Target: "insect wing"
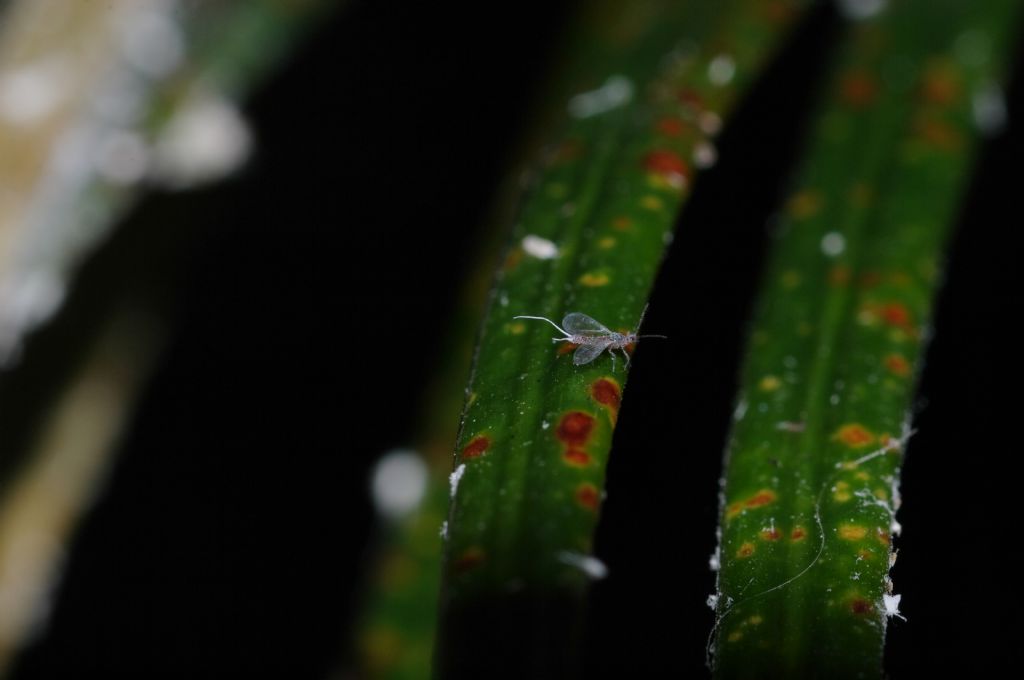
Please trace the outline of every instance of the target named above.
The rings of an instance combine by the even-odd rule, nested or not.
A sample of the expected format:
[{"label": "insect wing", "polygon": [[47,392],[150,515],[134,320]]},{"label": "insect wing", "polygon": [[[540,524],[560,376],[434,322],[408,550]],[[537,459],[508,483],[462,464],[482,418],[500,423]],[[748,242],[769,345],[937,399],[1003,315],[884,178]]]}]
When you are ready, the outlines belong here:
[{"label": "insect wing", "polygon": [[607,335],[611,333],[609,329],[594,319],[585,314],[577,312],[566,314],[563,320],[563,327],[570,335],[598,336]]},{"label": "insect wing", "polygon": [[611,338],[605,339],[601,338],[587,344],[580,345],[573,354],[573,363],[578,366],[589,363],[595,360],[612,342]]}]

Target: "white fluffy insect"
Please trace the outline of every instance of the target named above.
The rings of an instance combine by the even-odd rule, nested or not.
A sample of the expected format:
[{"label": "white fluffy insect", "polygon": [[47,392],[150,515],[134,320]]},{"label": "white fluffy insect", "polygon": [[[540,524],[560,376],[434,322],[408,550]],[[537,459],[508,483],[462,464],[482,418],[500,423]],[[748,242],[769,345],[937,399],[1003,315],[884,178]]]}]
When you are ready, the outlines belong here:
[{"label": "white fluffy insect", "polygon": [[[573,356],[573,363],[578,366],[592,362],[607,349],[613,361],[613,372],[615,368],[615,350],[619,350],[625,358],[627,368],[630,361],[629,354],[625,351],[626,347],[641,338],[668,338],[663,335],[639,335],[636,331],[624,333],[613,331],[591,317],[579,312],[570,312],[564,316],[561,327],[547,317],[535,316],[516,316],[515,319],[530,319],[546,321],[562,333],[563,337],[553,338],[551,342],[569,342],[578,346]],[[637,325],[637,331],[646,311],[646,306]]]}]

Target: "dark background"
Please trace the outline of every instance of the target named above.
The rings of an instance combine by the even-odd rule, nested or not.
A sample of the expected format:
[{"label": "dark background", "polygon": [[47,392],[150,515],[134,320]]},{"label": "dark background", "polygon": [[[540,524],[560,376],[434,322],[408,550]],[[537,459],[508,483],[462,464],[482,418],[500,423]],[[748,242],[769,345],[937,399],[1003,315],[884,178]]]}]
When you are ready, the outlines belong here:
[{"label": "dark background", "polygon": [[[444,7],[419,2],[362,2],[321,27],[247,107],[259,139],[258,157],[242,175],[207,191],[149,198],[87,265],[65,313],[42,336],[65,334],[92,299],[151,267],[172,270],[159,291],[177,313],[171,341],[143,396],[113,475],[73,542],[49,624],[22,659],[14,678],[145,677],[205,678],[246,677],[323,678],[344,653],[363,558],[373,522],[365,482],[375,456],[410,439],[421,385],[430,372],[463,278],[473,267],[479,226],[535,96],[566,15],[565,2],[518,3],[516,9]],[[612,575],[595,587],[587,641],[588,675],[608,678],[704,674],[704,644],[713,618],[703,601],[714,586],[706,561],[714,546],[720,456],[732,407],[740,348],[763,254],[765,226],[787,185],[819,71],[842,26],[829,9],[813,15],[720,141],[720,164],[701,177],[656,290],[646,326],[672,338],[637,355],[615,443],[645,456],[613,455],[597,550]],[[955,235],[905,468],[899,562],[892,574],[908,621],[891,624],[885,664],[894,679],[929,670],[982,674],[1021,659],[1015,602],[1020,602],[1017,445],[1017,338],[1010,329],[1020,317],[1019,159],[1024,156],[1020,81],[1012,88],[1010,130],[987,144]]]}]

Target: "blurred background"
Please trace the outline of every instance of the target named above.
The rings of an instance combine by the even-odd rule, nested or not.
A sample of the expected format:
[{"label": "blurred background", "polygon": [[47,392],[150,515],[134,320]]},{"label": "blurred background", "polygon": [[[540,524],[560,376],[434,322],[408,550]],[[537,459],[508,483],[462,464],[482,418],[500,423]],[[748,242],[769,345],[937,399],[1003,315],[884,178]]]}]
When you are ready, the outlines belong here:
[{"label": "blurred background", "polygon": [[[409,444],[431,370],[446,354],[445,336],[465,279],[477,269],[496,190],[516,180],[512,168],[572,13],[568,1],[462,6],[396,0],[261,2],[262,20],[218,2],[176,34],[166,22],[192,3],[113,1],[96,15],[59,16],[9,0],[0,3],[0,619],[0,661],[10,678],[119,677],[350,677],[353,633],[375,520],[368,479],[380,454]],[[704,672],[704,644],[713,619],[704,602],[714,583],[706,561],[714,548],[718,477],[748,312],[758,280],[767,227],[794,167],[820,70],[843,24],[829,4],[813,10],[720,141],[718,165],[701,177],[655,292],[646,327],[672,339],[640,353],[622,409],[596,551],[612,572],[594,590],[587,644],[591,675]],[[1020,77],[1009,90],[1007,130],[986,145],[954,239],[904,475],[899,561],[893,575],[908,622],[893,621],[885,659],[892,678],[929,668],[975,672],[1020,657],[1013,603],[1020,595],[1016,519],[1017,410],[1013,325],[1021,306],[1017,188],[1022,147]],[[87,22],[111,21],[112,43],[48,55]]]}]

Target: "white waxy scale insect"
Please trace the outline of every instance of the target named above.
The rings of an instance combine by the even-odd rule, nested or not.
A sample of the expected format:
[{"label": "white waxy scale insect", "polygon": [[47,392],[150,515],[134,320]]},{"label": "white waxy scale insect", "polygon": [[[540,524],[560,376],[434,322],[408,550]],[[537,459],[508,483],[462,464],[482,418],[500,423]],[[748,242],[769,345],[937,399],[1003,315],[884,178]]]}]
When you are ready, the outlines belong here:
[{"label": "white waxy scale insect", "polygon": [[[563,333],[563,337],[553,338],[551,342],[568,342],[578,346],[573,355],[573,363],[578,366],[591,363],[607,349],[612,358],[614,372],[615,369],[615,350],[619,350],[625,358],[627,368],[631,358],[625,349],[642,337],[668,338],[663,335],[639,335],[636,331],[624,333],[612,331],[588,315],[578,312],[570,312],[564,316],[561,327],[547,317],[533,316],[516,316],[515,319],[527,319],[544,320]],[[638,330],[646,310],[646,306],[637,327]]]}]

